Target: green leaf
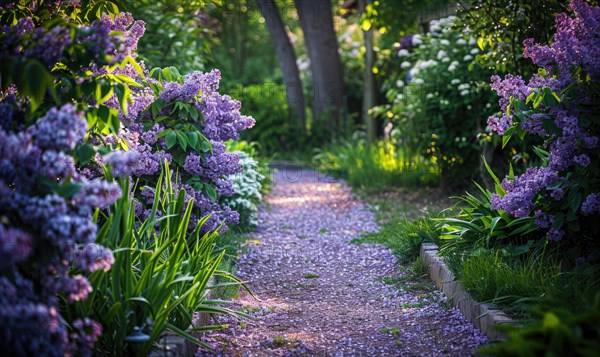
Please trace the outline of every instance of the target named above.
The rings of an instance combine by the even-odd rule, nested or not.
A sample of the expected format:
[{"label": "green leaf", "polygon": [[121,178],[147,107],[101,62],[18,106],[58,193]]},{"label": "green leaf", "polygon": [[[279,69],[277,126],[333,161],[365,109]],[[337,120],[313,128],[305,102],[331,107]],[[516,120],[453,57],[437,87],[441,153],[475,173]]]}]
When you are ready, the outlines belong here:
[{"label": "green leaf", "polygon": [[484,49],[485,43],[485,39],[480,37],[480,38],[477,39],[477,44],[479,48],[483,51]]},{"label": "green leaf", "polygon": [[175,132],[174,131],[170,131],[166,136],[166,141],[167,149],[169,149],[173,147],[176,144],[177,140],[177,136]]},{"label": "green leaf", "polygon": [[78,161],[78,163],[82,166],[84,166],[89,163],[96,153],[95,149],[91,145],[87,144],[83,144],[83,145],[78,146],[76,150]]},{"label": "green leaf", "polygon": [[506,130],[502,136],[502,147],[503,149],[510,140],[515,130],[515,126],[513,125]]},{"label": "green leaf", "polygon": [[527,132],[519,126],[517,126],[516,129],[516,133],[518,137],[522,140],[524,140],[525,136],[526,136]]},{"label": "green leaf", "polygon": [[102,104],[108,100],[112,95],[114,91],[113,87],[109,83],[101,82],[103,83],[98,83],[96,87],[95,97],[97,104]]},{"label": "green leaf", "polygon": [[70,183],[66,183],[58,187],[57,193],[62,197],[66,198],[70,198],[75,194],[81,190],[82,186],[81,184]]},{"label": "green leaf", "polygon": [[533,103],[533,107],[534,109],[537,108],[542,101],[544,97],[539,91],[537,91],[535,97],[534,95]]},{"label": "green leaf", "polygon": [[216,189],[211,185],[209,184],[205,184],[203,188],[207,196],[213,201],[217,201],[218,197]]},{"label": "green leaf", "polygon": [[141,66],[137,63],[135,59],[128,55],[125,58],[121,64],[120,66],[122,70],[123,69],[125,68],[127,64],[131,65],[141,78],[145,78],[145,75],[143,70]]},{"label": "green leaf", "polygon": [[199,113],[197,109],[193,106],[189,106],[191,107],[188,107],[188,112],[193,120],[196,121],[197,121],[199,117]]},{"label": "green leaf", "polygon": [[120,120],[118,116],[118,115],[113,112],[114,109],[110,109],[109,112],[108,122],[109,126],[113,133],[118,133],[120,129]]},{"label": "green leaf", "polygon": [[489,234],[492,235],[494,232],[495,228],[497,224],[501,219],[501,217],[494,217],[491,222],[490,225],[490,230]]},{"label": "green leaf", "polygon": [[32,113],[40,106],[43,101],[44,95],[46,90],[52,83],[53,78],[45,67],[37,60],[29,60],[25,65],[24,82],[22,86],[18,85],[18,88],[23,90],[23,94],[24,94],[30,97],[30,102]]},{"label": "green leaf", "polygon": [[128,100],[130,96],[131,92],[131,90],[125,85],[118,84],[114,89],[117,95],[121,109],[126,116],[128,112]]},{"label": "green leaf", "polygon": [[212,151],[212,146],[208,140],[203,135],[202,138],[203,139],[200,145],[201,149],[203,152],[207,152]]},{"label": "green leaf", "polygon": [[526,101],[527,105],[530,101],[534,100],[533,99],[537,94],[538,93],[534,91],[532,92],[527,96]]},{"label": "green leaf", "polygon": [[565,215],[562,213],[557,213],[555,216],[555,218],[553,224],[553,228],[557,230],[561,228],[562,228],[563,225],[565,220]]},{"label": "green leaf", "polygon": [[496,184],[500,185],[501,183],[498,177],[496,176],[484,157],[482,157],[484,164],[485,167],[489,174],[492,178]]},{"label": "green leaf", "polygon": [[197,148],[199,140],[198,133],[193,131],[189,131],[191,132],[187,132],[186,134],[188,138],[189,145],[195,150],[197,150]]},{"label": "green leaf", "polygon": [[544,105],[548,107],[553,106],[554,106],[559,103],[560,103],[560,99],[556,93],[546,86],[544,89],[543,87],[543,99],[542,101]]},{"label": "green leaf", "polygon": [[213,349],[211,346],[199,340],[195,337],[175,326],[169,323],[164,324],[169,330],[193,343],[204,348],[212,351]]},{"label": "green leaf", "polygon": [[188,150],[187,149],[188,143],[188,139],[186,135],[183,132],[179,131],[174,131],[177,136],[179,142],[184,151]]},{"label": "green leaf", "polygon": [[143,87],[132,78],[126,75],[122,74],[117,74],[113,76],[118,80],[118,82],[128,85],[126,86],[137,87]]},{"label": "green leaf", "polygon": [[156,136],[157,139],[161,138],[165,136],[171,132],[173,130],[169,128],[168,128],[166,129],[165,129],[158,134]]},{"label": "green leaf", "polygon": [[577,211],[579,208],[583,200],[583,196],[581,192],[572,192],[572,190],[568,197],[569,204],[569,208],[573,211]]}]

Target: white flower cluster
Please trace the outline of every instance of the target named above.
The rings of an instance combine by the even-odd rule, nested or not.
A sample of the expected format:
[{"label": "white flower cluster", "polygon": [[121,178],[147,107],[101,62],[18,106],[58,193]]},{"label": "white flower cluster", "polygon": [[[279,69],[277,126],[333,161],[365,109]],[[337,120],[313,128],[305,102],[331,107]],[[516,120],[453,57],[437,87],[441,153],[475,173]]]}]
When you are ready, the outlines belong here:
[{"label": "white flower cluster", "polygon": [[225,204],[240,214],[240,225],[251,226],[255,226],[258,224],[257,215],[258,210],[257,205],[262,199],[260,191],[262,187],[261,183],[265,178],[259,171],[259,163],[247,153],[242,151],[238,151],[240,165],[244,168],[240,174],[229,176],[235,191],[234,195],[225,199]]},{"label": "white flower cluster", "polygon": [[445,33],[449,31],[451,26],[456,19],[456,16],[450,16],[448,17],[430,21],[429,26],[429,30],[430,34],[434,34]]}]

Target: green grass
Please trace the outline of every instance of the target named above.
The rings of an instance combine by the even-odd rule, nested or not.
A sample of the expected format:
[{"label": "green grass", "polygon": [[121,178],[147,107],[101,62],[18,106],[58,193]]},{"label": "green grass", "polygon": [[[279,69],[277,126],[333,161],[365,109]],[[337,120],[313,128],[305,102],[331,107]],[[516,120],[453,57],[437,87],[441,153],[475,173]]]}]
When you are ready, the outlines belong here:
[{"label": "green grass", "polygon": [[367,144],[362,141],[352,140],[323,149],[312,159],[317,170],[339,177],[343,177],[353,188],[369,192],[376,192],[395,187],[411,187],[438,186],[440,179],[440,171],[439,167],[413,150],[384,141],[380,141],[374,144]]},{"label": "green grass", "polygon": [[396,327],[392,328],[385,327],[380,329],[380,332],[384,334],[391,334],[395,337],[397,337],[400,331],[400,328]]},{"label": "green grass", "polygon": [[429,279],[426,268],[420,258],[416,258],[412,263],[401,267],[404,273],[403,275],[391,277],[387,276],[380,279],[382,283],[396,286],[399,290],[417,293],[430,293],[434,288],[433,282]]},{"label": "green grass", "polygon": [[362,198],[367,201],[375,212],[380,228],[379,232],[367,233],[351,242],[356,243],[371,243],[384,245],[389,248],[401,261],[410,262],[414,261],[419,255],[420,246],[422,242],[437,242],[440,232],[432,218],[440,216],[439,212],[446,208],[448,195],[440,191],[421,190],[395,191],[377,195],[362,194]]},{"label": "green grass", "polygon": [[314,279],[319,278],[319,275],[318,275],[314,273],[308,273],[304,275],[304,278],[307,279]]},{"label": "green grass", "polygon": [[564,308],[574,311],[593,302],[595,296],[600,289],[600,280],[597,269],[591,272],[586,270],[565,270],[553,256],[544,256],[540,253],[533,253],[523,257],[505,257],[498,251],[490,251],[480,254],[463,258],[457,272],[458,278],[465,287],[477,300],[490,302],[505,311],[514,314],[518,317],[528,317],[530,309],[534,306],[546,306],[554,308]]},{"label": "green grass", "polygon": [[371,243],[380,244],[390,248],[395,255],[402,261],[414,261],[419,255],[420,247],[423,242],[432,242],[436,240],[438,235],[435,224],[430,218],[433,216],[428,215],[413,221],[406,217],[402,217],[394,218],[390,221],[382,226],[379,232],[365,234],[361,237],[353,240],[352,243]]}]

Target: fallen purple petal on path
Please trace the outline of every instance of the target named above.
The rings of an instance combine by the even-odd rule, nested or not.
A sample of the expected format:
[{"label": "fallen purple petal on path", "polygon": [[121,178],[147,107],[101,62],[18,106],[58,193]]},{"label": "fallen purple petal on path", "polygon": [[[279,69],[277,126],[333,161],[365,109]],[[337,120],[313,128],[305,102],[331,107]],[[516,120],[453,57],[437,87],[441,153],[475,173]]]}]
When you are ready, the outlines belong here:
[{"label": "fallen purple petal on path", "polygon": [[235,308],[249,313],[255,318],[241,323],[219,316],[219,323],[230,323],[230,329],[205,334],[202,339],[215,347],[214,351],[199,349],[196,356],[295,356],[299,355],[364,356],[398,356],[471,355],[478,346],[487,342],[486,338],[454,308],[448,308],[445,296],[431,286],[428,292],[410,292],[380,281],[385,277],[397,277],[403,274],[398,262],[389,249],[378,245],[349,243],[364,233],[378,231],[374,213],[364,204],[354,197],[346,184],[313,171],[288,168],[276,171],[274,175],[275,184],[261,208],[259,228],[252,234],[248,249],[240,260],[237,274],[261,300],[257,301],[247,294],[242,294],[233,304]]}]

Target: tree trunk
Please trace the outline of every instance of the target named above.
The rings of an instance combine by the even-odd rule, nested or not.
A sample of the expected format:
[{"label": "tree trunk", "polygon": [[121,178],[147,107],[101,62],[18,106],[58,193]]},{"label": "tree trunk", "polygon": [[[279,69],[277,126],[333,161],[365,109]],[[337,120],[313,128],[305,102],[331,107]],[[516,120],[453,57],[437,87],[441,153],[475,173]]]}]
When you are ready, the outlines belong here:
[{"label": "tree trunk", "polygon": [[[365,64],[363,94],[363,101],[362,116],[366,131],[366,137],[369,142],[374,142],[376,138],[376,129],[374,117],[369,113],[369,109],[375,106],[375,78],[372,70],[375,63],[375,58],[373,32],[373,27],[371,26],[367,31],[363,30],[364,43],[366,51],[365,56]],[[359,0],[359,12],[360,18],[365,13],[367,4],[370,3],[370,0]]]},{"label": "tree trunk", "polygon": [[294,0],[299,17],[299,21],[303,31],[311,68],[314,94],[313,99],[313,121],[324,120],[329,136],[334,139],[344,128],[342,121],[344,98],[343,68],[338,50],[338,45],[333,23],[332,5],[330,0]]},{"label": "tree trunk", "polygon": [[277,53],[285,84],[287,101],[289,106],[293,112],[293,120],[299,129],[303,132],[306,126],[306,118],[304,97],[294,49],[288,36],[276,4],[274,0],[255,0],[262,15],[265,19],[269,32]]}]

